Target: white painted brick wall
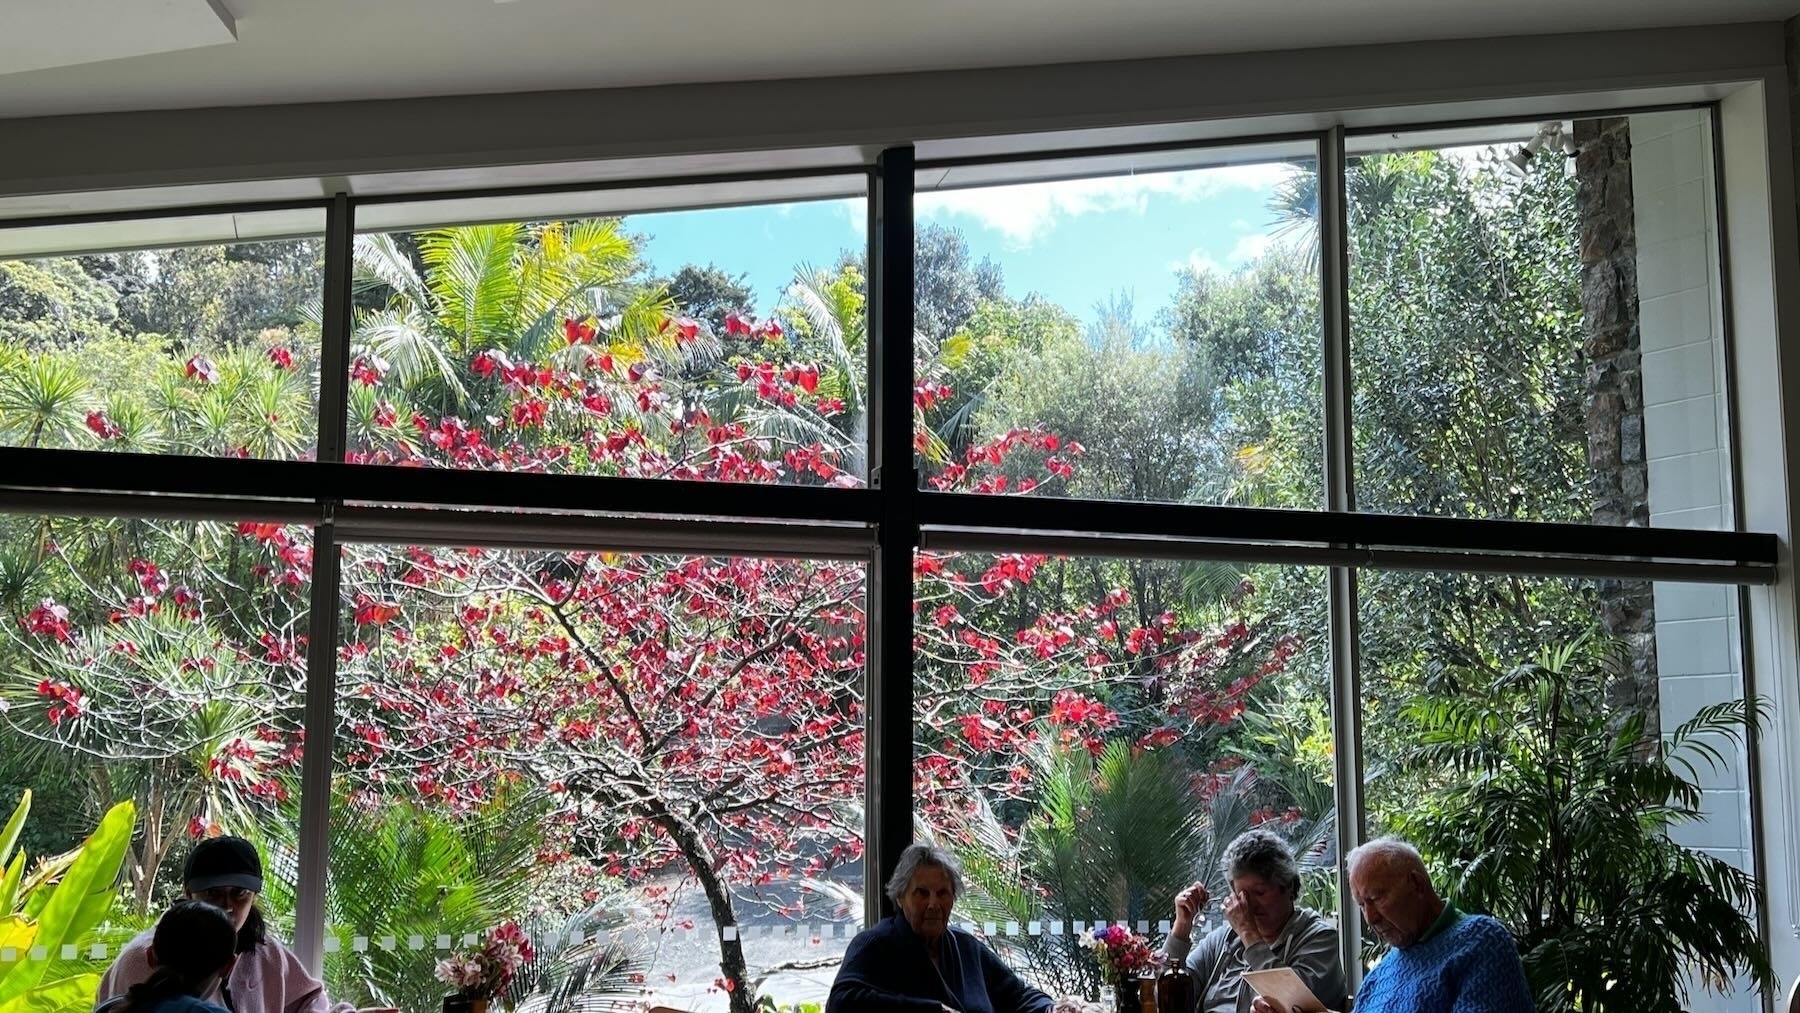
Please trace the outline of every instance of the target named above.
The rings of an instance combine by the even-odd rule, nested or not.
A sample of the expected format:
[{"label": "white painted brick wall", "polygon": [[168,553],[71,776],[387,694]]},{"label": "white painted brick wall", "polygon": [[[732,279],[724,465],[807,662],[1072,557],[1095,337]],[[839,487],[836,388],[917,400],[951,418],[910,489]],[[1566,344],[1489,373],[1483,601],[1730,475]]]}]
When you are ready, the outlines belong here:
[{"label": "white painted brick wall", "polygon": [[[1722,529],[1730,524],[1729,454],[1718,265],[1718,239],[1710,128],[1705,112],[1693,110],[1649,114],[1631,117],[1633,189],[1637,238],[1646,452],[1653,526]],[[1662,725],[1666,731],[1691,717],[1699,707],[1740,697],[1743,686],[1737,588],[1663,583],[1655,586],[1656,630]],[[1746,758],[1741,747],[1715,742],[1729,761],[1719,770],[1700,769],[1707,820],[1680,830],[1675,839],[1746,869],[1752,868]],[[1760,1007],[1752,993],[1720,998],[1696,989],[1693,1009],[1707,1013],[1750,1013]]]}]

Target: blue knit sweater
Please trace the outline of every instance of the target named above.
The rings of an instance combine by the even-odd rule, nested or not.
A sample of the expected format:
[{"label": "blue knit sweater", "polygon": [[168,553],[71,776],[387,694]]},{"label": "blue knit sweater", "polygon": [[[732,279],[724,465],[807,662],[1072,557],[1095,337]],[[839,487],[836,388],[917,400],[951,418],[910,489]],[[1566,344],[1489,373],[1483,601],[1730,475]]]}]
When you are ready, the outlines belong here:
[{"label": "blue knit sweater", "polygon": [[1533,1013],[1535,1008],[1514,941],[1503,925],[1491,917],[1452,912],[1447,924],[1413,946],[1391,950],[1365,978],[1354,1002],[1355,1013]]}]

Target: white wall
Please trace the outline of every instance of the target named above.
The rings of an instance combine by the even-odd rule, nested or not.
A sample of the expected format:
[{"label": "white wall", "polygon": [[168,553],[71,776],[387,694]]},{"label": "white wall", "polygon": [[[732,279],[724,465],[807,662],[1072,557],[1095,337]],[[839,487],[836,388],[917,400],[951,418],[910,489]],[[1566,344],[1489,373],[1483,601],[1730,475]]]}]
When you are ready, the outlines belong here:
[{"label": "white wall", "polygon": [[[1645,438],[1652,526],[1722,529],[1732,527],[1730,448],[1717,192],[1712,170],[1714,150],[1709,114],[1699,109],[1631,116],[1633,198],[1637,240]],[[1656,638],[1662,727],[1665,733],[1692,717],[1700,707],[1742,697],[1744,683],[1737,587],[1662,583],[1655,586]],[[1677,828],[1673,838],[1754,873],[1748,755],[1743,744],[1714,739],[1727,762],[1716,770],[1701,766],[1705,822]],[[1758,1007],[1755,994],[1742,991],[1725,998],[1697,991],[1695,1009],[1748,1012]]]},{"label": "white wall", "polygon": [[[1645,437],[1652,525],[1720,530],[1731,526],[1729,446],[1722,311],[1718,279],[1717,205],[1709,117],[1700,109],[1631,116],[1633,198],[1637,239]],[[1742,673],[1736,588],[1723,586],[1658,584],[1655,591],[1657,648],[1664,730],[1690,718],[1700,706],[1741,697]],[[1746,869],[1751,869],[1747,768],[1740,750],[1732,750],[1733,767],[1709,775],[1707,809],[1717,816],[1705,825],[1685,829],[1678,838]]]}]

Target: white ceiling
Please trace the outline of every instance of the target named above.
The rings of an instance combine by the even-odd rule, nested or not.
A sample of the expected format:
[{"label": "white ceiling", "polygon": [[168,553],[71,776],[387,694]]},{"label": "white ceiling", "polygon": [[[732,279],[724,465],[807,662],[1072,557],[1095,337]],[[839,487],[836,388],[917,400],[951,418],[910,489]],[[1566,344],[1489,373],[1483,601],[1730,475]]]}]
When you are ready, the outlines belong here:
[{"label": "white ceiling", "polygon": [[[1800,0],[1100,0],[469,0],[218,0],[236,16],[237,42],[119,58],[120,39],[138,39],[148,51],[156,34],[114,20],[112,29],[91,33],[93,5],[119,12],[156,6],[190,11],[208,0],[0,0],[0,39],[25,20],[27,11],[52,11],[75,40],[90,34],[85,52],[58,51],[59,66],[32,70],[30,59],[0,48],[0,117],[144,109],[753,79],[1011,65],[1433,39],[1769,20],[1793,15]],[[604,129],[604,124],[570,123],[570,130]]]},{"label": "white ceiling", "polygon": [[0,74],[69,66],[230,43],[234,38],[233,17],[220,0],[0,0],[0,70]]}]

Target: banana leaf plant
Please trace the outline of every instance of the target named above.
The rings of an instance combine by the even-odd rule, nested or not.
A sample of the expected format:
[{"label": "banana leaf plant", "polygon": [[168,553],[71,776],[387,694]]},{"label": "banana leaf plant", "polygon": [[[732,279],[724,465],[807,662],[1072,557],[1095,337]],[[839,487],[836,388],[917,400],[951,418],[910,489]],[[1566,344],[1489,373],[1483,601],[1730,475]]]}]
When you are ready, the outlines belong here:
[{"label": "banana leaf plant", "polygon": [[92,961],[66,958],[66,948],[87,942],[89,934],[104,921],[116,900],[118,879],[135,824],[135,807],[128,800],[112,807],[83,845],[66,854],[42,859],[27,873],[27,857],[22,848],[15,849],[30,809],[31,793],[27,790],[0,834],[0,965],[0,1013],[80,1013],[93,1007],[101,973]]}]

